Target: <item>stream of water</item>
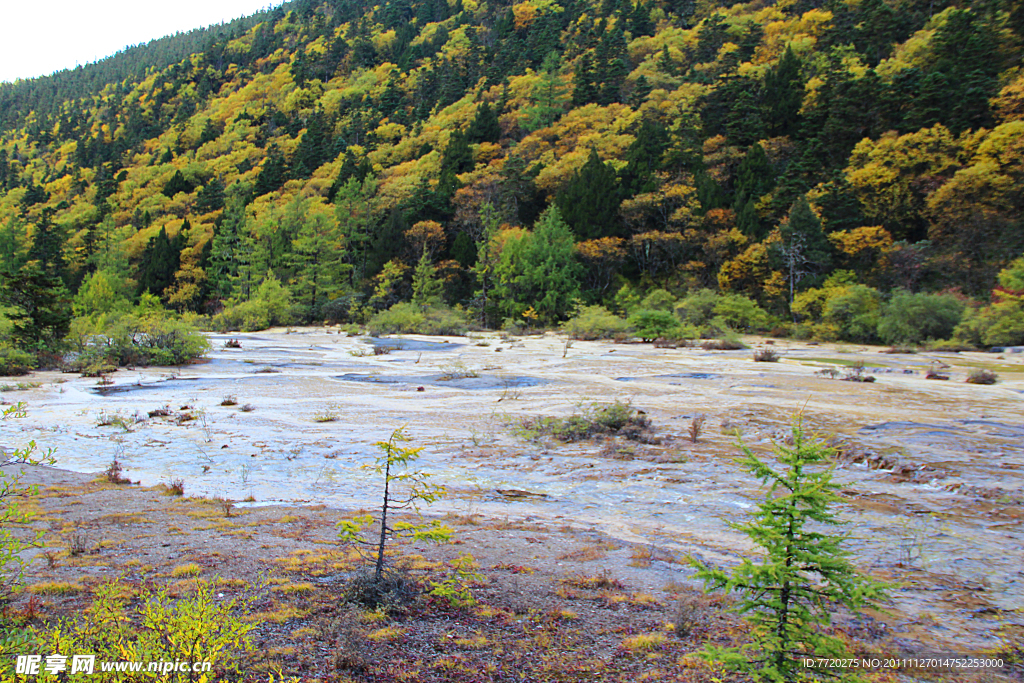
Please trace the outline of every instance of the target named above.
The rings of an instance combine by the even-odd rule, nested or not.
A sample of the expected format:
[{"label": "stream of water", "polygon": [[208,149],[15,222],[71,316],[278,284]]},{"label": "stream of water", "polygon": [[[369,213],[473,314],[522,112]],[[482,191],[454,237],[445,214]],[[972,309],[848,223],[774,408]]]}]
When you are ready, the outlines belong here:
[{"label": "stream of water", "polygon": [[[28,402],[28,417],[0,424],[0,438],[10,447],[34,439],[42,448],[55,447],[59,467],[84,472],[102,471],[116,457],[130,477],[148,485],[182,478],[188,495],[325,504],[346,509],[374,506],[380,482],[364,467],[373,460],[375,444],[403,424],[423,452],[418,465],[450,488],[450,496],[430,512],[459,511],[598,529],[622,539],[728,564],[752,549],[728,524],[743,520],[762,494],[756,482],[735,464],[736,436],[761,453],[786,435],[793,414],[801,412],[808,427],[834,436],[842,451],[837,472],[853,557],[860,566],[911,581],[897,596],[908,634],[916,625],[968,646],[992,646],[1001,624],[1024,623],[1024,493],[1024,362],[980,355],[900,356],[802,346],[782,349],[782,363],[753,363],[749,351],[721,352],[579,342],[569,349],[553,335],[514,342],[498,340],[360,340],[318,330],[237,335],[241,349],[224,348],[225,337],[214,335],[209,362],[179,369],[119,370],[110,386],[70,375],[39,373],[40,387],[3,396]],[[538,415],[566,415],[593,402],[628,400],[651,417],[662,444],[624,444],[613,458],[601,443],[562,444],[524,441],[513,434],[520,419]],[[842,367],[863,359],[878,378],[874,383],[845,382],[815,374],[821,367]],[[989,388],[962,383],[967,367],[998,363],[1003,382]],[[951,382],[925,381],[924,370],[937,361],[953,365]],[[691,418],[707,415],[706,431],[695,444],[686,435]],[[383,355],[371,355],[374,344],[402,347]],[[509,489],[536,495],[503,496]],[[148,416],[161,408],[168,416]]]}]

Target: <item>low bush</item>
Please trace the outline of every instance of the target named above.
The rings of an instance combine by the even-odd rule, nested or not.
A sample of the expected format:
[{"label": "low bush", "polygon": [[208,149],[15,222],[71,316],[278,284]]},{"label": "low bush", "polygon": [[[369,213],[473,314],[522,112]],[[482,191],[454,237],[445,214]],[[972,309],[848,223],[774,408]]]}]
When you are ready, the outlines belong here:
[{"label": "low bush", "polygon": [[551,437],[564,442],[575,442],[603,434],[619,435],[632,440],[648,441],[653,430],[650,421],[643,412],[636,409],[628,402],[617,401],[611,404],[592,404],[583,410],[565,418],[554,418],[548,417],[523,419],[518,431],[520,437],[530,440],[537,440],[544,437]]},{"label": "low bush", "polygon": [[642,340],[650,342],[656,339],[677,336],[684,327],[670,311],[646,309],[637,311],[629,318],[628,323]]},{"label": "low bush", "polygon": [[766,347],[755,351],[753,355],[753,360],[756,362],[779,362],[780,357],[777,351],[774,348]]},{"label": "low bush", "polygon": [[794,314],[806,319],[796,336],[831,341],[840,339],[864,343],[877,343],[881,294],[873,288],[856,283],[854,274],[848,271],[835,271],[820,288],[813,288],[797,294],[791,308]]},{"label": "low bush", "polygon": [[[139,600],[129,600],[127,587],[117,582],[98,586],[91,604],[74,617],[63,619],[57,624],[36,629],[34,636],[39,651],[59,653],[94,653],[98,659],[111,661],[132,660],[147,662],[170,661],[209,662],[213,668],[211,673],[202,675],[202,680],[238,680],[242,673],[241,655],[252,651],[251,634],[259,625],[245,622],[235,614],[252,606],[252,598],[217,599],[219,588],[201,580],[196,582],[194,593],[188,598],[172,599],[166,589],[145,591]],[[161,680],[193,680],[187,673]]]},{"label": "low bush", "polygon": [[273,326],[283,326],[291,324],[297,319],[290,293],[276,277],[270,276],[261,283],[254,298],[245,302],[229,301],[228,307],[214,317],[211,323],[214,329],[222,333],[234,330],[248,332],[266,329]]},{"label": "low bush", "polygon": [[717,337],[732,331],[754,332],[767,331],[772,325],[772,318],[757,303],[747,297],[733,293],[721,294],[704,288],[692,293],[683,298],[675,307],[675,314],[683,322],[696,328],[701,337]]},{"label": "low bush", "polygon": [[983,369],[973,369],[970,372],[966,380],[967,383],[986,385],[991,385],[997,383],[998,377],[994,372]]},{"label": "low bush", "polygon": [[602,306],[597,305],[582,307],[577,314],[562,325],[563,331],[574,339],[583,340],[612,339],[628,330],[629,326],[626,320],[612,313]]},{"label": "low bush", "polygon": [[441,305],[423,306],[403,301],[373,316],[367,324],[368,332],[375,336],[390,334],[412,334],[460,336],[466,333],[471,325],[464,311]]},{"label": "low bush", "polygon": [[109,372],[120,366],[165,366],[186,364],[203,356],[210,348],[209,341],[188,321],[171,317],[162,309],[157,311],[137,309],[130,313],[114,313],[74,319],[68,338],[73,350],[66,364],[73,370],[95,376]]},{"label": "low bush", "polygon": [[1006,299],[978,309],[968,309],[963,318],[953,332],[954,341],[976,347],[989,346],[1007,346],[1024,345],[1024,301],[1013,299]]},{"label": "low bush", "polygon": [[740,350],[748,347],[732,334],[723,338],[707,340],[701,343],[701,348],[705,350]]},{"label": "low bush", "polygon": [[0,345],[0,375],[9,376],[18,376],[26,374],[36,367],[36,359],[32,354],[8,345]]},{"label": "low bush", "polygon": [[878,335],[886,344],[919,344],[928,340],[950,338],[961,319],[965,308],[964,303],[952,295],[915,293],[902,290],[895,292],[892,298],[882,309],[878,324]]}]

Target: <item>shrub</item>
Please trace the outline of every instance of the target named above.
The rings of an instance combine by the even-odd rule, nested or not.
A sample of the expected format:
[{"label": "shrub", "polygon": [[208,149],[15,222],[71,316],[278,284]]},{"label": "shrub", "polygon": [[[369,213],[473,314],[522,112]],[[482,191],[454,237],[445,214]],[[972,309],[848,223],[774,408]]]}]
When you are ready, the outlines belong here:
[{"label": "shrub", "polygon": [[123,469],[121,464],[115,457],[103,474],[109,483],[119,485],[130,484],[131,480],[123,475]]},{"label": "shrub", "polygon": [[796,295],[791,308],[794,314],[808,319],[799,331],[799,336],[830,340],[842,339],[864,343],[872,343],[878,340],[877,330],[881,296],[874,288],[856,283],[854,274],[848,271],[836,271],[825,282],[822,287],[809,289]]},{"label": "shrub", "polygon": [[733,335],[728,335],[720,339],[714,339],[705,341],[701,343],[701,348],[705,350],[740,350],[747,347]]},{"label": "shrub", "polygon": [[573,442],[587,439],[599,434],[617,434],[633,440],[647,440],[652,429],[650,421],[643,412],[636,409],[628,402],[617,401],[611,404],[592,404],[581,412],[577,412],[565,418],[538,418],[526,419],[521,422],[518,433],[523,439],[534,440],[549,436],[564,442]]},{"label": "shrub", "polygon": [[182,319],[171,317],[164,311],[140,306],[130,313],[115,313],[74,319],[67,339],[75,351],[69,363],[70,368],[92,377],[107,373],[119,366],[145,365],[181,365],[202,357],[210,348],[209,340],[190,323]]},{"label": "shrub", "polygon": [[977,347],[984,346],[1007,346],[1024,344],[1024,301],[1013,299],[1006,299],[978,309],[969,309],[955,329],[953,335],[955,340]]},{"label": "shrub", "polygon": [[682,326],[676,317],[671,312],[660,310],[640,310],[630,316],[628,323],[640,338],[648,342],[661,338],[673,336],[681,330]]},{"label": "shrub", "polygon": [[756,362],[778,362],[780,357],[777,351],[769,346],[761,349],[756,350],[753,355],[753,360]]},{"label": "shrub", "polygon": [[229,306],[213,318],[212,326],[221,333],[233,330],[239,330],[248,332],[266,329],[273,326],[282,326],[292,324],[296,318],[290,292],[284,288],[278,279],[271,275],[261,283],[254,298],[244,302],[231,301]]},{"label": "shrub", "polygon": [[917,344],[932,339],[944,339],[950,337],[963,315],[965,304],[952,295],[913,293],[900,289],[883,308],[878,325],[878,335],[886,344]]},{"label": "shrub", "polygon": [[719,297],[717,293],[708,289],[702,289],[688,295],[675,306],[675,313],[684,323],[688,323],[699,328],[706,326],[715,317],[715,310]]},{"label": "shrub", "polygon": [[11,376],[18,376],[26,374],[36,367],[36,359],[32,354],[5,344],[0,344],[0,375]]},{"label": "shrub", "polygon": [[966,380],[967,383],[986,385],[991,385],[996,383],[999,377],[992,371],[981,369],[973,369],[970,372]]},{"label": "shrub", "polygon": [[669,292],[663,289],[655,289],[649,293],[639,304],[639,308],[643,310],[651,310],[672,311],[677,301],[676,297]]},{"label": "shrub", "polygon": [[[56,625],[36,630],[38,649],[46,652],[73,653],[86,652],[95,654],[98,660],[116,661],[131,660],[146,662],[169,661],[210,662],[213,668],[212,674],[203,674],[201,680],[235,680],[243,674],[239,655],[252,651],[251,634],[258,624],[246,623],[234,614],[251,606],[252,598],[235,598],[217,603],[215,597],[219,589],[202,580],[196,582],[194,592],[190,598],[172,599],[166,590],[144,592],[134,608],[130,608],[125,586],[116,582],[98,586],[92,604],[75,617],[63,619]],[[187,673],[181,678],[169,678],[164,680],[190,680]]]},{"label": "shrub", "polygon": [[629,326],[625,320],[615,315],[602,306],[597,305],[582,307],[577,314],[562,325],[562,329],[572,338],[582,340],[609,339],[625,332]]},{"label": "shrub", "polygon": [[464,312],[442,305],[422,306],[407,302],[401,302],[373,316],[367,324],[368,330],[372,335],[399,334],[449,335],[456,336],[465,334],[469,328],[469,320]]},{"label": "shrub", "polygon": [[[35,545],[42,537],[41,531],[25,540],[24,536],[15,534],[12,529],[16,525],[22,525],[30,522],[33,516],[19,507],[19,501],[24,501],[37,492],[37,488],[23,484],[21,468],[14,467],[9,469],[0,469],[0,604],[4,603],[22,576],[23,566],[22,551]],[[7,465],[30,464],[28,465],[53,464],[52,450],[41,454],[36,452],[35,442],[29,442],[26,446],[5,452],[0,464]],[[20,402],[4,408],[0,416],[0,421],[25,417],[25,404]],[[0,647],[4,644],[5,616],[0,611]]]},{"label": "shrub", "polygon": [[747,332],[754,332],[766,330],[770,326],[771,320],[769,315],[755,302],[747,297],[736,294],[726,294],[720,296],[714,308],[715,318],[723,320],[730,329]]}]

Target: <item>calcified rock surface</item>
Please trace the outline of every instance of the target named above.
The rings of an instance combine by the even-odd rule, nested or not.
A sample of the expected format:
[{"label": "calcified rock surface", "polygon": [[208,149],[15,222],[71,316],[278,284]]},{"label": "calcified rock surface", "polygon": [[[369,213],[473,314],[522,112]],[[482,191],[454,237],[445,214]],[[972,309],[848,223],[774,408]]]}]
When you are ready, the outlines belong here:
[{"label": "calcified rock surface", "polygon": [[[726,565],[751,550],[727,522],[742,521],[760,495],[757,485],[734,464],[737,435],[758,451],[785,437],[793,414],[801,411],[809,428],[834,437],[840,452],[837,472],[854,560],[877,575],[901,582],[888,628],[898,635],[948,646],[995,646],[1001,626],[1024,623],[1024,354],[885,354],[876,349],[776,343],[781,363],[755,363],[749,350],[658,349],[649,344],[575,343],[566,350],[563,338],[551,335],[504,341],[494,334],[468,338],[350,338],[322,328],[235,335],[242,348],[224,348],[228,337],[213,335],[209,361],[188,367],[118,371],[105,386],[77,376],[42,372],[29,379],[43,386],[4,394],[6,401],[26,400],[29,417],[0,425],[4,444],[37,443],[57,450],[58,467],[85,472],[102,471],[116,456],[128,476],[145,484],[182,478],[189,495],[316,503],[351,509],[375,504],[376,480],[363,466],[372,460],[374,443],[402,424],[424,451],[420,464],[449,487],[450,497],[430,512],[461,511],[601,530],[630,542],[649,544],[680,557],[688,552]],[[569,444],[523,441],[514,434],[523,417],[569,415],[578,405],[628,399],[652,419],[658,437],[648,444],[616,439]],[[862,361],[876,378],[874,383],[846,382],[819,373]],[[677,563],[656,561],[646,571],[648,581],[683,581],[690,571]],[[978,366],[993,369],[1002,381],[990,387],[965,384],[966,372]],[[687,430],[694,415],[707,416],[703,434],[692,444]],[[941,364],[950,381],[925,380],[926,371]],[[374,345],[400,348],[373,356]]]}]

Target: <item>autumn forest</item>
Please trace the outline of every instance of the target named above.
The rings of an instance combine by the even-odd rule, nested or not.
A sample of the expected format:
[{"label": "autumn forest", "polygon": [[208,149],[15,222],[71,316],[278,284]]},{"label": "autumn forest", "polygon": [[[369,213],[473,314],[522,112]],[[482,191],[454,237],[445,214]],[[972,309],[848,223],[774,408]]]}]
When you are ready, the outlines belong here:
[{"label": "autumn forest", "polygon": [[341,323],[388,332],[566,325],[583,335],[714,336],[753,332],[868,343],[985,346],[1024,343],[1024,3],[1019,0],[760,0],[728,6],[707,0],[451,0],[297,0],[245,19],[137,46],[96,64],[0,87],[0,373],[55,365],[67,350],[87,351],[101,332],[172,341],[133,360],[171,363],[198,351],[189,329],[260,329],[271,325]]}]

